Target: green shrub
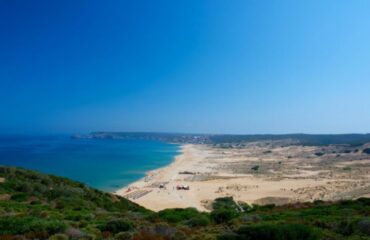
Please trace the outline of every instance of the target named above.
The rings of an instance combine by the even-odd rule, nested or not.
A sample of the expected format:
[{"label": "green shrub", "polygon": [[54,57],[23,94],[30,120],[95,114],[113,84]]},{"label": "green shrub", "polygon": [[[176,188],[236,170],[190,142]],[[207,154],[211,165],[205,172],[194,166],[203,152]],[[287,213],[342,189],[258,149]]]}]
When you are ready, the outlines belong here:
[{"label": "green shrub", "polygon": [[360,232],[368,236],[370,236],[370,217],[367,217],[362,219],[357,223],[357,227]]},{"label": "green shrub", "polygon": [[202,227],[206,226],[210,224],[210,220],[207,216],[203,215],[199,215],[197,216],[196,216],[187,221],[186,224],[190,227]]},{"label": "green shrub", "polygon": [[16,191],[21,192],[28,193],[32,193],[33,191],[33,184],[28,182],[25,182],[18,184],[15,188]]},{"label": "green shrub", "polygon": [[245,214],[241,217],[241,221],[244,223],[255,223],[261,221],[261,217],[259,215],[253,214]]},{"label": "green shrub", "polygon": [[259,165],[256,165],[251,168],[251,169],[255,171],[258,171],[260,167]]},{"label": "green shrub", "polygon": [[214,210],[211,213],[211,218],[217,223],[226,223],[235,218],[239,216],[239,211],[238,207],[232,197],[225,197],[223,198],[216,198],[212,206]]},{"label": "green shrub", "polygon": [[219,198],[215,199],[212,205],[213,209],[215,210],[224,208],[231,209],[237,209],[237,206],[234,200],[233,201],[233,197],[222,197],[224,198]]},{"label": "green shrub", "polygon": [[354,202],[356,203],[360,203],[365,206],[370,206],[370,198],[366,198],[362,197],[363,198],[359,198]]},{"label": "green shrub", "polygon": [[363,149],[363,153],[370,154],[370,148],[365,148],[367,149]]},{"label": "green shrub", "polygon": [[167,224],[161,223],[158,224],[154,226],[143,227],[139,232],[138,232],[134,235],[134,239],[143,240],[172,240],[178,240],[189,239],[181,232],[177,231],[177,229]]},{"label": "green shrub", "polygon": [[66,234],[59,234],[61,233],[53,235],[48,239],[51,240],[67,240],[69,239],[68,236],[64,235]]},{"label": "green shrub", "polygon": [[31,232],[46,232],[49,234],[64,232],[67,226],[64,223],[57,220],[42,219],[31,217],[18,218],[16,217],[2,217],[0,220],[0,234],[21,234]]},{"label": "green shrub", "polygon": [[170,223],[177,223],[197,217],[203,214],[199,212],[194,208],[187,208],[183,209],[177,208],[175,209],[166,209],[161,211],[157,213],[156,217],[158,217],[163,220]]},{"label": "green shrub", "polygon": [[29,196],[27,193],[16,193],[11,196],[11,200],[16,200],[14,201],[22,202],[27,200]]},{"label": "green shrub", "polygon": [[253,207],[250,205],[246,203],[243,202],[239,203],[239,204],[245,212],[248,212],[253,211]]},{"label": "green shrub", "polygon": [[226,209],[225,208],[221,209],[213,210],[211,213],[211,217],[215,222],[219,224],[222,223],[227,223],[231,220],[237,217],[238,215],[234,210]]},{"label": "green shrub", "polygon": [[264,205],[254,205],[254,209],[256,210],[263,211],[270,211],[276,207],[276,205],[274,204],[266,204]]},{"label": "green shrub", "polygon": [[[246,204],[240,203],[245,211],[241,214],[239,208],[233,199],[229,197],[216,199],[213,203],[213,210],[210,214],[199,212],[194,208],[182,209],[169,209],[154,213],[139,206],[124,198],[100,191],[66,179],[36,173],[20,169],[0,167],[0,177],[7,179],[0,185],[0,194],[5,200],[0,202],[0,238],[11,239],[59,239],[63,239],[65,234],[71,239],[92,240],[96,237],[100,239],[151,239],[173,239],[214,240],[217,235],[221,234],[218,239],[224,240],[265,239],[290,240],[301,239],[306,240],[317,239],[317,235],[325,239],[367,239],[370,234],[370,221],[368,215],[370,208],[370,198],[332,202],[315,201],[314,203],[298,203],[281,206],[268,205],[250,207]],[[248,225],[237,230],[241,224]],[[293,223],[304,223],[304,225]],[[134,226],[138,228],[133,231]]]},{"label": "green shrub", "polygon": [[115,220],[111,220],[101,226],[100,225],[100,230],[114,233],[124,232],[129,230],[133,228],[132,223],[125,219],[113,219]]},{"label": "green shrub", "polygon": [[239,239],[262,240],[314,240],[319,239],[318,233],[311,227],[306,225],[298,224],[281,224],[277,225],[269,224],[258,224],[260,225],[245,226],[240,228],[237,232],[240,237]]},{"label": "green shrub", "polygon": [[353,234],[355,230],[355,225],[353,221],[343,220],[342,220],[335,224],[335,226],[334,231],[341,234],[341,235],[348,236]]},{"label": "green shrub", "polygon": [[313,201],[314,205],[318,206],[324,204],[325,202],[321,200],[315,200]]},{"label": "green shrub", "polygon": [[238,234],[234,233],[230,232],[232,233],[225,233],[217,237],[217,240],[241,240],[241,238]]},{"label": "green shrub", "polygon": [[115,240],[129,240],[133,239],[133,234],[129,232],[121,232],[117,234],[114,237]]}]

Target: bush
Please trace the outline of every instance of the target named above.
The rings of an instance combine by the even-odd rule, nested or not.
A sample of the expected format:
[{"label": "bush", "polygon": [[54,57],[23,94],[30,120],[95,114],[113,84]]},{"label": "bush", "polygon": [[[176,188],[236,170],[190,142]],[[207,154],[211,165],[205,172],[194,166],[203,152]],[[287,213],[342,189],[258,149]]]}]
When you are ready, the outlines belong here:
[{"label": "bush", "polygon": [[243,215],[241,218],[241,221],[244,223],[255,223],[261,221],[261,217],[259,215],[253,214],[245,214],[247,215]]},{"label": "bush", "polygon": [[49,233],[50,234],[58,233],[62,232],[66,229],[66,225],[64,223],[54,220],[43,220],[39,219],[37,222],[37,220],[33,222],[28,226],[28,230],[31,231],[38,231],[40,232],[45,231]]},{"label": "bush", "polygon": [[117,234],[114,237],[115,240],[129,240],[133,239],[133,234],[128,232],[121,232]]},{"label": "bush", "polygon": [[15,193],[17,194],[13,194],[11,197],[11,201],[12,200],[20,202],[26,201],[29,196],[28,194],[24,193]]},{"label": "bush", "polygon": [[21,192],[28,193],[32,193],[33,191],[33,184],[31,183],[26,182],[22,183],[18,185],[17,186],[15,189],[16,191]]},{"label": "bush", "polygon": [[248,204],[243,202],[239,202],[239,204],[245,212],[248,212],[253,211],[253,207],[252,206]]},{"label": "bush", "polygon": [[81,231],[82,230],[75,228],[72,227],[68,228],[65,232],[65,234],[73,239],[80,238],[84,237],[86,234]]},{"label": "bush", "polygon": [[276,205],[274,204],[267,204],[263,205],[254,205],[254,210],[265,211],[270,211],[276,207]]},{"label": "bush", "polygon": [[259,165],[256,165],[251,168],[251,169],[255,171],[258,171],[259,169]]},{"label": "bush", "polygon": [[225,233],[217,237],[217,240],[241,240],[240,236],[238,234],[234,233]]},{"label": "bush", "polygon": [[56,235],[52,235],[49,239],[50,240],[67,240],[69,239],[68,236],[67,236],[64,234],[54,234]]},{"label": "bush", "polygon": [[101,226],[100,225],[100,230],[114,233],[124,232],[129,230],[133,228],[132,223],[124,219],[114,219]]},{"label": "bush", "polygon": [[367,148],[363,150],[363,153],[370,154],[370,148]]},{"label": "bush", "polygon": [[134,239],[147,240],[152,240],[177,239],[184,239],[185,236],[184,236],[180,233],[177,232],[176,228],[170,226],[162,223],[154,226],[142,228],[138,233],[134,235]]},{"label": "bush", "polygon": [[212,206],[214,210],[211,213],[211,218],[217,223],[226,223],[228,222],[234,218],[238,217],[239,213],[238,207],[234,201],[232,197],[225,197],[223,198],[216,198]]},{"label": "bush", "polygon": [[156,216],[165,221],[171,223],[177,223],[194,218],[195,218],[202,215],[203,214],[199,212],[194,208],[189,208],[183,209],[178,208],[174,209],[166,209],[159,212],[158,212]]},{"label": "bush", "polygon": [[222,223],[227,223],[231,220],[237,217],[238,215],[235,211],[228,209],[219,209],[211,212],[211,217],[215,222],[219,224]]},{"label": "bush", "polygon": [[239,239],[262,240],[272,240],[270,239],[279,240],[287,240],[285,239],[294,240],[315,240],[320,238],[317,233],[313,228],[306,225],[298,224],[282,224],[278,225],[268,224],[261,224],[257,225],[241,227],[237,232],[240,237]]},{"label": "bush", "polygon": [[357,227],[361,233],[365,234],[366,235],[370,236],[370,218],[368,217],[369,218],[364,218],[357,223]]},{"label": "bush", "polygon": [[210,224],[210,221],[208,217],[204,215],[199,215],[197,216],[192,218],[188,221],[185,223],[190,227],[197,227],[206,226]]},{"label": "bush", "polygon": [[224,208],[231,209],[236,209],[238,208],[235,202],[232,197],[222,197],[224,198],[219,198],[215,199],[212,205],[213,209],[215,210]]},{"label": "bush", "polygon": [[359,198],[355,201],[355,202],[363,204],[365,206],[370,206],[370,198],[366,198],[363,197]]},{"label": "bush", "polygon": [[32,232],[36,233],[45,232],[49,234],[60,233],[66,229],[66,225],[62,222],[55,220],[51,220],[41,219],[30,217],[21,218],[11,217],[2,217],[0,220],[0,234],[22,234]]},{"label": "bush", "polygon": [[355,229],[355,223],[347,220],[343,220],[336,224],[334,231],[335,229],[335,232],[339,233],[345,236],[348,236],[354,233]]}]

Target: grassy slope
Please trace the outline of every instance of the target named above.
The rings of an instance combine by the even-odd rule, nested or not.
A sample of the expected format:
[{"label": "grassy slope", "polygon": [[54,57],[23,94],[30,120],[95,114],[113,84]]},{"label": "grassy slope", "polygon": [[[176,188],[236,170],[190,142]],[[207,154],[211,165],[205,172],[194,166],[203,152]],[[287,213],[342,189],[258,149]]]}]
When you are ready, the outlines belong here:
[{"label": "grassy slope", "polygon": [[244,205],[245,213],[237,212],[234,202],[231,198],[218,199],[214,204],[214,211],[210,213],[200,213],[194,209],[168,209],[155,214],[125,199],[87,187],[82,184],[67,179],[16,168],[0,167],[0,239],[20,239],[14,237],[20,235],[29,239],[46,239],[54,235],[53,239],[120,239],[230,239],[331,239],[370,239],[370,199],[361,199],[354,201],[345,201],[334,203],[320,202],[289,205],[279,207],[271,206],[252,206]]},{"label": "grassy slope", "polygon": [[87,187],[83,184],[64,178],[41,174],[36,172],[15,168],[0,167],[0,177],[4,178],[4,182],[0,184],[0,199],[4,199],[0,203],[0,235],[26,234],[36,237],[47,236],[54,233],[63,232],[69,228],[79,229],[84,232],[97,232],[108,221],[114,219],[130,219],[131,224],[146,224],[143,218],[151,212],[125,199]]}]

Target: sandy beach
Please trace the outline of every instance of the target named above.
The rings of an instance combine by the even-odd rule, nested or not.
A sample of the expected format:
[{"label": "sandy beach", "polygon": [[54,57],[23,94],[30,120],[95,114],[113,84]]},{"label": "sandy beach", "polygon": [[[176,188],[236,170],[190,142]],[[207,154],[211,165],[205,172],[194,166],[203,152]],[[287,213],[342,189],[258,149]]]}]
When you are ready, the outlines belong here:
[{"label": "sandy beach", "polygon": [[[357,198],[363,196],[370,196],[370,157],[360,151],[348,153],[341,151],[340,147],[336,146],[319,147],[313,146],[301,146],[282,143],[256,142],[245,145],[231,148],[225,148],[217,146],[196,144],[186,144],[181,146],[181,152],[170,165],[147,173],[145,177],[115,192],[117,194],[123,196],[151,210],[157,211],[167,208],[177,208],[194,207],[203,211],[209,211],[213,200],[219,197],[232,196],[235,200],[245,202],[249,204],[280,204],[319,200],[333,200]],[[177,186],[189,186],[189,190],[177,190]],[[317,154],[324,151],[323,155]]]}]

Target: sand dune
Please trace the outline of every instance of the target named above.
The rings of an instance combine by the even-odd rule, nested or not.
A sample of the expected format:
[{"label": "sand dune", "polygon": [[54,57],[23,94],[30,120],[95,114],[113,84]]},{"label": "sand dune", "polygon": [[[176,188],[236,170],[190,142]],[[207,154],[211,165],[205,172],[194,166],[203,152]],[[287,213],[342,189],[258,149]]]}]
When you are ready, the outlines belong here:
[{"label": "sand dune", "polygon": [[[174,162],[168,166],[147,173],[146,177],[116,192],[119,195],[124,196],[145,207],[156,211],[168,208],[183,207],[194,207],[200,210],[209,211],[212,200],[218,197],[233,196],[236,200],[249,203],[266,204],[272,203],[279,204],[302,201],[347,199],[367,196],[370,192],[370,166],[369,157],[360,153],[355,154],[351,153],[338,155],[333,153],[332,146],[327,149],[320,147],[309,147],[290,145],[282,146],[266,143],[253,143],[237,148],[224,148],[207,145],[183,145],[181,155],[177,156]],[[191,190],[176,190],[179,185],[188,185]],[[320,156],[315,155],[316,152],[325,150],[327,154]]]}]

